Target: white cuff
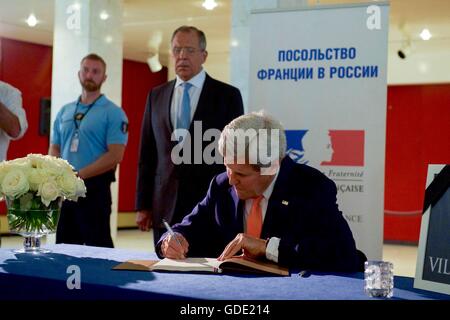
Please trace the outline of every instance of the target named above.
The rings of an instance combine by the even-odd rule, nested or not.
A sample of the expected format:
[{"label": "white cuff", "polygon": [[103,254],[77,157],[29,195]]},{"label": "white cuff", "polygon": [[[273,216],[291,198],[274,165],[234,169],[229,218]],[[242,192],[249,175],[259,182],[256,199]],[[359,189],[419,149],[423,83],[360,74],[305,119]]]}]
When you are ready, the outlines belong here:
[{"label": "white cuff", "polygon": [[279,255],[278,249],[280,241],[280,238],[275,237],[271,237],[267,245],[266,250],[266,257],[267,259],[272,261],[278,263],[278,253]]}]

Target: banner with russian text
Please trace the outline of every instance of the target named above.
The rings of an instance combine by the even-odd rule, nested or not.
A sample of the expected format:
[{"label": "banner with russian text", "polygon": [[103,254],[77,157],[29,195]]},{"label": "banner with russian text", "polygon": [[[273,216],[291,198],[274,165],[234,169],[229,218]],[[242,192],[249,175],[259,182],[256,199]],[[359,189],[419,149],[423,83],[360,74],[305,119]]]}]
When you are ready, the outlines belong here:
[{"label": "banner with russian text", "polygon": [[305,163],[320,170],[337,184],[339,208],[350,225],[358,247],[371,259],[382,259],[383,227],[385,146],[387,76],[386,72],[389,6],[385,3],[343,6],[319,6],[302,10],[253,12],[251,16],[249,112],[264,109],[281,121],[286,129],[289,157],[300,163]]}]

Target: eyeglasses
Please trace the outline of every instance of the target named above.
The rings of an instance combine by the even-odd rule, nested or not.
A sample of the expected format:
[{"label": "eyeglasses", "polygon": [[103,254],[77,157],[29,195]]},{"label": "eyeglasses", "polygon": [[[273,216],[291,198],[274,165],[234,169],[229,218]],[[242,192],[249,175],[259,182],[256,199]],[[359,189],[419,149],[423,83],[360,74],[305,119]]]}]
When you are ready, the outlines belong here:
[{"label": "eyeglasses", "polygon": [[191,55],[198,51],[203,51],[202,49],[198,49],[191,47],[173,47],[172,49],[172,53],[175,55],[180,55],[183,50],[186,54]]}]

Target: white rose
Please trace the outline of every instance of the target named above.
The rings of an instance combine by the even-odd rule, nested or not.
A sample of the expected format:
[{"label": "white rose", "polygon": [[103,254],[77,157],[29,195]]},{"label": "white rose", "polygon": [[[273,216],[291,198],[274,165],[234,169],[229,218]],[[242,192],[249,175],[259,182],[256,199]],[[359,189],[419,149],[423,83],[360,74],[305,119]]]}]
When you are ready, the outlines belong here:
[{"label": "white rose", "polygon": [[81,178],[77,177],[76,180],[76,191],[74,196],[68,197],[69,200],[73,201],[77,201],[79,197],[85,197],[86,195],[86,188],[84,182]]},{"label": "white rose", "polygon": [[54,201],[59,195],[59,190],[57,184],[54,180],[48,180],[40,185],[37,193],[41,198],[42,203],[43,203],[48,207],[51,201]]},{"label": "white rose", "polygon": [[44,175],[49,179],[55,179],[59,176],[61,175],[61,171],[54,167],[43,167],[45,168],[41,169]]},{"label": "white rose", "polygon": [[64,172],[73,173],[74,169],[69,163],[69,162],[63,159],[54,157],[52,156],[44,156],[42,163],[43,168],[48,169],[52,172],[57,172],[55,173],[61,174]]},{"label": "white rose", "polygon": [[30,187],[30,190],[35,191],[39,190],[39,185],[40,185],[48,180],[48,178],[45,172],[45,170],[32,168],[29,173],[28,178],[29,183]]},{"label": "white rose", "polygon": [[65,172],[60,176],[58,177],[56,181],[61,191],[63,196],[67,198],[73,197],[76,195],[77,187],[77,181],[76,177],[72,174],[67,172]]},{"label": "white rose", "polygon": [[8,163],[15,166],[16,167],[26,167],[26,166],[30,167],[31,165],[30,161],[26,158],[18,158],[8,161]]},{"label": "white rose", "polygon": [[0,184],[1,184],[4,178],[9,171],[9,167],[4,160],[0,164]]},{"label": "white rose", "polygon": [[6,162],[6,165],[9,169],[9,171],[14,170],[18,170],[22,171],[26,177],[31,169],[31,165],[29,161],[25,158],[16,158],[18,159],[11,160]]},{"label": "white rose", "polygon": [[54,158],[54,164],[55,162],[58,166],[59,167],[65,171],[72,172],[72,173],[74,172],[74,168],[67,160],[60,158]]},{"label": "white rose", "polygon": [[27,158],[30,163],[32,168],[36,168],[41,169],[43,168],[44,156],[43,156],[39,154],[29,154],[28,153]]},{"label": "white rose", "polygon": [[11,169],[5,176],[1,184],[2,192],[5,195],[10,198],[15,199],[28,192],[29,188],[29,184],[26,176],[23,171],[15,169]]}]

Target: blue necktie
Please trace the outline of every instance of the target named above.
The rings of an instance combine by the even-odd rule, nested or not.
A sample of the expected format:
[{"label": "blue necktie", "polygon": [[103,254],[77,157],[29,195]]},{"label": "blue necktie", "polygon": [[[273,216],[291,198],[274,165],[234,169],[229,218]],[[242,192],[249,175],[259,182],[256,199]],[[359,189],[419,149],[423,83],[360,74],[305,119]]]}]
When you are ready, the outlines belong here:
[{"label": "blue necktie", "polygon": [[178,111],[177,124],[177,129],[189,129],[191,118],[191,110],[189,93],[189,89],[192,85],[192,84],[185,82],[185,83],[181,85],[184,87],[182,100],[181,105]]}]

